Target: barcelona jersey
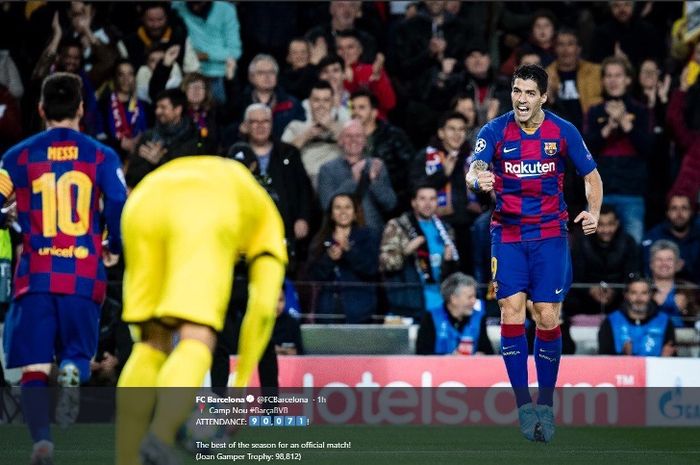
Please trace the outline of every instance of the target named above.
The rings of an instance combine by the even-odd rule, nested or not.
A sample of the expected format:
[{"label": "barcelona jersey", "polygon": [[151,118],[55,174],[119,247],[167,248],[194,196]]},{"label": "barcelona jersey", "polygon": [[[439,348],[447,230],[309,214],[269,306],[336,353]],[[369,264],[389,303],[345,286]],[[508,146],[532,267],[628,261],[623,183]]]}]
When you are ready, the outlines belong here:
[{"label": "barcelona jersey", "polygon": [[121,253],[120,216],[126,197],[124,178],[117,155],[112,149],[81,133],[68,128],[52,128],[29,138],[8,150],[3,157],[0,173],[0,203],[4,204],[13,191],[16,195],[18,222],[22,232],[23,250],[16,269],[14,284],[15,298],[27,293],[52,293],[82,296],[100,303],[104,298],[106,287],[105,271],[101,261],[103,230],[107,226],[109,250],[114,253]]},{"label": "barcelona jersey", "polygon": [[520,127],[514,117],[514,112],[510,111],[486,124],[480,131],[475,146],[475,159],[491,164],[495,178],[494,189],[496,196],[496,205],[491,224],[493,242],[504,243],[539,240],[557,237],[566,237],[568,216],[563,190],[566,159],[570,158],[581,177],[596,169],[596,165],[579,132],[572,124],[549,111],[545,111],[545,119],[538,129],[530,134]]}]

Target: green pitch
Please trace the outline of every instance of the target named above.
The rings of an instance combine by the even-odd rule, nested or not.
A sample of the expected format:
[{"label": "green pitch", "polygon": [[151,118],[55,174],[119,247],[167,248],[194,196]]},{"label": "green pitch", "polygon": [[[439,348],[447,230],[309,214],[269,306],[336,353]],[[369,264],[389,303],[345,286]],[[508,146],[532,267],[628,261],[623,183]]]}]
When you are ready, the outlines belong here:
[{"label": "green pitch", "polygon": [[[699,430],[695,428],[621,428],[599,427],[561,427],[551,445],[530,443],[521,437],[516,427],[347,426],[313,426],[308,428],[250,428],[242,431],[227,442],[278,444],[278,442],[303,444],[310,441],[316,444],[351,442],[351,449],[268,448],[259,450],[234,448],[221,450],[227,454],[267,453],[273,457],[269,462],[258,462],[247,459],[235,461],[230,459],[196,461],[192,458],[185,458],[186,464],[283,463],[350,465],[405,465],[495,464],[512,465],[527,463],[615,465],[630,464],[700,464]],[[56,443],[55,465],[112,465],[114,448],[113,429],[111,425],[98,424],[94,425],[77,425],[65,431],[54,427],[53,432]],[[1,425],[0,430],[0,465],[22,465],[28,463],[28,456],[31,445],[26,429],[20,425]],[[300,453],[301,460],[275,460],[277,453]]]}]

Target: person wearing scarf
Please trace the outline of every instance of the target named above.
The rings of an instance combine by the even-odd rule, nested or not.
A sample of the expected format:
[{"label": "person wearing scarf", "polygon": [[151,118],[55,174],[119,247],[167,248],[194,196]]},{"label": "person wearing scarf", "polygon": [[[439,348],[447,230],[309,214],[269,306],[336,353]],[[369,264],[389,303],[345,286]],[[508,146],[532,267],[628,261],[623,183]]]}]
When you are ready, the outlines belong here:
[{"label": "person wearing scarf", "polygon": [[436,214],[437,208],[437,192],[435,188],[421,183],[415,190],[411,202],[412,210],[388,222],[384,230],[380,250],[380,269],[388,286],[386,291],[391,313],[398,314],[419,319],[425,309],[442,306],[443,302],[440,292],[440,281],[457,269],[460,258],[453,240],[450,227],[442,222]]},{"label": "person wearing scarf", "polygon": [[197,129],[185,112],[187,102],[184,93],[178,89],[166,89],[156,99],[156,123],[155,127],[145,132],[134,153],[130,158],[126,171],[126,181],[128,186],[132,188],[149,173],[162,164],[177,157],[205,154],[206,150]]},{"label": "person wearing scarf", "polygon": [[102,120],[102,126],[97,138],[111,147],[116,149],[122,160],[127,159],[134,151],[139,141],[140,137],[147,129],[147,104],[137,98],[136,91],[134,67],[129,61],[123,60],[116,63],[112,89],[104,92],[99,103],[100,113]]}]

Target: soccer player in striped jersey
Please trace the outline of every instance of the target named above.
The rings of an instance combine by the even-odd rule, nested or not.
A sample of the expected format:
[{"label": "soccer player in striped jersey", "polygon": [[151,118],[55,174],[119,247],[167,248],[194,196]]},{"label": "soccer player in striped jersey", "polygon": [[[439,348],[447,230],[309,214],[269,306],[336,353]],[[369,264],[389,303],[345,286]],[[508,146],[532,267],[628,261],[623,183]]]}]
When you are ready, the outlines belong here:
[{"label": "soccer player in striped jersey", "polygon": [[[39,112],[48,129],[10,148],[3,156],[0,174],[0,204],[4,204],[12,194],[16,195],[17,222],[21,228],[23,249],[15,272],[13,301],[5,323],[4,342],[8,367],[22,367],[22,407],[34,443],[31,464],[47,465],[52,463],[53,448],[49,427],[49,396],[46,388],[52,362],[57,361],[59,365],[58,383],[63,387],[56,415],[61,422],[60,409],[66,413],[66,423],[76,418],[79,398],[76,387],[90,378],[90,362],[97,348],[100,310],[106,291],[105,266],[115,265],[121,252],[120,217],[126,197],[126,189],[119,159],[112,149],[79,132],[79,121],[83,115],[82,82],[78,76],[70,73],[56,73],[43,80]],[[109,244],[103,248],[103,226],[106,222]]]},{"label": "soccer player in striped jersey", "polygon": [[[542,108],[547,98],[548,75],[539,65],[523,65],[513,74],[511,95],[513,110],[489,122],[479,132],[475,146],[475,158],[466,177],[467,185],[476,192],[495,192],[496,205],[491,224],[492,248],[492,276],[501,313],[501,351],[518,406],[521,431],[527,439],[549,442],[554,434],[553,397],[561,355],[561,332],[559,327],[561,304],[571,284],[572,276],[570,252],[567,239],[568,216],[563,191],[564,175],[567,157],[572,161],[578,173],[584,178],[588,208],[577,216],[573,222],[582,224],[584,234],[592,234],[596,231],[602,199],[602,182],[594,161],[579,132],[571,123]],[[533,405],[528,388],[527,356],[528,350],[524,324],[527,298],[534,303],[534,319],[537,325],[534,352],[539,390],[537,405]]]}]

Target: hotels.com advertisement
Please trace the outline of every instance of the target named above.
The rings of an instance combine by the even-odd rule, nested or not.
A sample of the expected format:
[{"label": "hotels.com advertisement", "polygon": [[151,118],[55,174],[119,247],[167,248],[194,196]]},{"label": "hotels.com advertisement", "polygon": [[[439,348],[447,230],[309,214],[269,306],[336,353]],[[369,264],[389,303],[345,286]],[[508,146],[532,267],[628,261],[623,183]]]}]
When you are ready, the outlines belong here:
[{"label": "hotels.com advertisement", "polygon": [[[338,424],[439,424],[444,425],[477,424],[507,425],[517,423],[517,412],[505,369],[501,357],[341,356],[326,357],[312,356],[308,357],[279,357],[280,396],[299,394],[318,400],[294,407],[313,423]],[[645,425],[645,389],[632,389],[646,386],[646,366],[644,358],[628,357],[565,357],[562,362],[557,389],[554,395],[557,419],[560,424],[579,425]],[[531,357],[529,367],[531,391],[536,394],[536,370]]]}]

